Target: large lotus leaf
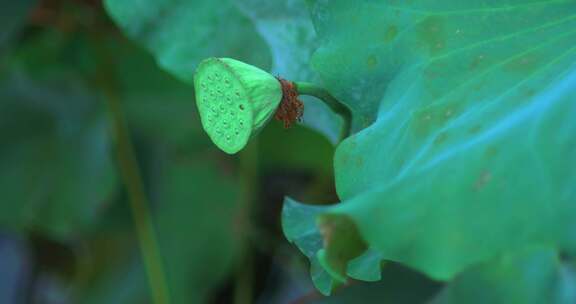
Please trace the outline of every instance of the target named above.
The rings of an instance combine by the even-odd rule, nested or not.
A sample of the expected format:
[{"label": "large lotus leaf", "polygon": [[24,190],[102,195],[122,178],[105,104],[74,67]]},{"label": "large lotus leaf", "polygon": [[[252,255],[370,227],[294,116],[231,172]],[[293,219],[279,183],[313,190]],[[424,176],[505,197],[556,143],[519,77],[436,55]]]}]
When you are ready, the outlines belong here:
[{"label": "large lotus leaf", "polygon": [[576,162],[576,89],[576,4],[572,1],[413,1],[408,3],[392,1],[312,1],[312,15],[322,42],[312,62],[331,92],[353,109],[358,132],[338,147],[335,159],[337,191],[343,202],[319,211],[313,217],[336,214],[350,218],[369,247],[382,254],[383,259],[402,262],[436,279],[446,280],[473,264],[534,244],[550,244],[567,251],[576,250],[576,169],[568,164]]},{"label": "large lotus leaf", "polygon": [[[318,46],[316,33],[311,20],[310,15],[306,9],[306,4],[304,0],[269,1],[265,0],[235,0],[239,8],[252,20],[258,31],[268,44],[272,57],[272,65],[271,72],[284,78],[294,81],[301,81],[320,82],[316,72],[312,70],[309,63],[313,52]],[[322,133],[334,143],[338,141],[341,125],[340,118],[335,114],[323,103],[313,98],[304,96],[300,98],[304,103],[305,109],[302,120],[303,124]]]},{"label": "large lotus leaf", "polygon": [[197,64],[206,57],[232,57],[264,68],[269,65],[269,52],[265,44],[255,30],[250,20],[240,13],[230,0],[217,1],[209,0],[197,0],[193,1],[179,0],[106,0],[105,5],[109,14],[128,36],[142,44],[153,53],[161,66],[182,80],[191,84],[194,71]]},{"label": "large lotus leaf", "polygon": [[477,303],[510,304],[535,304],[546,303],[555,304],[576,302],[576,269],[568,263],[562,262],[554,251],[548,248],[529,248],[513,255],[504,255],[489,263],[483,263],[468,270],[461,274],[443,290],[433,302],[433,304],[466,303],[473,304]]}]

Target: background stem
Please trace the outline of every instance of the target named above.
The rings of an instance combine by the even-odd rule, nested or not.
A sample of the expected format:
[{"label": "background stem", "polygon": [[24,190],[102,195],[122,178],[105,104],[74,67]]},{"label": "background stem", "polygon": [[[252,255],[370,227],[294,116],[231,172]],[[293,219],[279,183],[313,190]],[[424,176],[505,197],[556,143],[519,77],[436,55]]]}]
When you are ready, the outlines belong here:
[{"label": "background stem", "polygon": [[128,198],[143,261],[147,275],[153,303],[158,304],[170,304],[170,298],[161,256],[155,235],[155,231],[144,186],[124,115],[119,98],[116,82],[112,80],[114,73],[110,70],[114,63],[104,48],[95,46],[99,56],[100,68],[96,76],[98,82],[102,89],[112,124],[112,131],[116,146],[116,155],[122,180],[126,188]]},{"label": "background stem", "polygon": [[350,135],[351,131],[351,123],[352,117],[350,109],[343,104],[334,97],[325,89],[312,83],[306,82],[294,82],[297,90],[300,95],[309,95],[317,98],[321,100],[333,110],[336,113],[340,115],[343,119],[343,123],[340,135],[340,140],[342,140]]},{"label": "background stem", "polygon": [[253,230],[253,218],[256,196],[258,192],[258,142],[257,138],[253,138],[249,144],[239,153],[240,164],[239,169],[240,191],[239,201],[241,213],[240,219],[241,221],[241,240],[239,254],[239,262],[236,271],[236,278],[234,293],[234,304],[249,304],[253,303],[254,293],[253,295],[254,281],[254,264],[252,248],[249,235],[251,235]]}]

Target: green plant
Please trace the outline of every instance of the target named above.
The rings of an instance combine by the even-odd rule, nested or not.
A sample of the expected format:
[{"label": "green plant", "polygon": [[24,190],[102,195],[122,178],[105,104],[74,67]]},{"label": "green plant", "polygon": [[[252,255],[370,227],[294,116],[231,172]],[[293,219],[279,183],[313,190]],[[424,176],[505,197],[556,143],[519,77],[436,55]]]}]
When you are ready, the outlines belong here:
[{"label": "green plant", "polygon": [[[571,117],[575,111],[576,53],[574,28],[576,5],[571,1],[529,1],[495,2],[421,1],[406,3],[390,1],[309,1],[308,6],[316,34],[316,46],[298,45],[298,33],[288,33],[289,38],[266,36],[277,70],[284,57],[281,47],[315,49],[313,55],[297,61],[306,70],[311,66],[327,90],[352,111],[352,135],[336,147],[335,165],[336,189],[342,202],[330,206],[314,207],[286,200],[283,214],[284,233],[311,259],[313,281],[325,295],[348,276],[362,280],[378,280],[381,262],[387,260],[401,262],[437,280],[452,281],[458,274],[477,271],[474,265],[496,269],[499,257],[542,247],[555,252],[553,278],[561,273],[560,251],[572,256],[576,249],[576,191],[576,172],[570,164],[576,160],[576,125]],[[125,14],[123,8],[132,5],[119,1],[106,1],[111,15],[134,39],[144,42],[170,72],[180,75],[182,57],[167,56],[163,49],[181,42],[183,29],[171,28],[172,22],[197,22],[192,18],[162,22],[154,34],[141,35],[137,29],[157,17],[137,13]],[[260,1],[238,1],[258,27],[260,18],[272,17],[267,13],[259,13]],[[185,62],[197,62],[207,55],[230,55],[233,48],[219,47],[217,52],[187,52]],[[245,43],[236,36],[203,32],[222,45]],[[279,25],[263,22],[261,31],[280,30]],[[155,1],[145,7],[170,7],[169,1]],[[511,286],[506,292],[522,294],[524,287]],[[497,278],[489,276],[473,283],[480,286]],[[273,104],[279,101],[278,86],[274,84]],[[266,88],[274,80],[269,76],[261,85]],[[161,48],[153,41],[155,37],[163,37]],[[250,48],[255,54],[263,50],[255,44]],[[252,26],[248,21],[241,30],[250,32]],[[248,42],[259,35],[253,34],[243,36]],[[296,12],[288,18],[303,18]],[[243,60],[251,63],[251,58],[239,56]]]},{"label": "green plant", "polygon": [[194,79],[197,103],[203,127],[215,144],[224,151],[230,154],[235,154],[247,144],[249,137],[256,135],[275,113],[277,118],[284,121],[287,128],[302,116],[302,103],[298,99],[299,94],[315,96],[323,101],[344,119],[344,126],[342,130],[341,140],[348,135],[351,117],[348,109],[333,97],[325,90],[311,83],[295,83],[274,77],[258,68],[230,58],[210,58],[201,62],[196,72]]},{"label": "green plant", "polygon": [[233,59],[225,58],[212,58],[203,61],[199,66],[194,77],[197,104],[204,128],[216,145],[227,153],[236,153],[245,146],[252,135],[258,132],[271,117],[281,101],[282,95],[280,84],[273,76],[257,68]]},{"label": "green plant", "polygon": [[[0,190],[3,196],[0,229],[33,239],[36,234],[73,251],[80,278],[72,284],[82,303],[141,303],[150,298],[155,303],[206,303],[217,286],[233,285],[235,303],[252,303],[256,297],[255,253],[290,246],[292,255],[304,254],[310,262],[310,280],[324,297],[321,303],[576,303],[576,3],[572,0],[425,0],[405,1],[383,0],[191,0],[105,0],[102,7],[96,1],[32,0],[4,2],[0,48]],[[313,185],[287,187],[280,217],[280,198],[264,200],[268,178],[293,167]],[[292,267],[279,251],[266,256]],[[287,241],[274,238],[273,230],[279,225]],[[126,225],[125,214],[132,213],[134,221]],[[132,258],[142,256],[142,266]]]}]

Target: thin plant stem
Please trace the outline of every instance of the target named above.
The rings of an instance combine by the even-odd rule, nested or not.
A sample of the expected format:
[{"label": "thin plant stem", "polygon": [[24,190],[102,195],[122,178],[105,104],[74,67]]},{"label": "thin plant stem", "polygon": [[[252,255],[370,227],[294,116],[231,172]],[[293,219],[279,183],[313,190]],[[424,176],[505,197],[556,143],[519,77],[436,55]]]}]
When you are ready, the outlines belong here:
[{"label": "thin plant stem", "polygon": [[169,304],[171,301],[160,252],[145,190],[127,125],[119,98],[118,91],[113,80],[114,74],[110,67],[115,66],[104,48],[95,46],[100,56],[100,68],[96,77],[103,92],[111,122],[112,132],[115,143],[115,151],[121,177],[126,189],[141,253],[147,275],[153,303],[158,304]]},{"label": "thin plant stem", "polygon": [[312,83],[306,82],[295,82],[295,84],[298,94],[303,95],[307,95],[315,97],[319,99],[329,106],[333,111],[341,116],[343,120],[343,123],[340,135],[340,140],[342,140],[350,135],[351,131],[351,123],[352,117],[350,109],[343,104],[334,97],[325,89],[319,86]]}]

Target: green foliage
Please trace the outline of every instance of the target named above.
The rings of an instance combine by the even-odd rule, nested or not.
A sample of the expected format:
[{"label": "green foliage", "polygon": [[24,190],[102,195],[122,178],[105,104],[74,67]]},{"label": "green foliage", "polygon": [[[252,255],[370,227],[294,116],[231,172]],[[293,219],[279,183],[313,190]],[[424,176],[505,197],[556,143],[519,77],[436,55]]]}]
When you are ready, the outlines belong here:
[{"label": "green foliage", "polygon": [[[57,0],[61,14],[32,14],[33,1],[2,1],[0,43],[0,190],[2,197],[0,228],[22,235],[34,234],[73,245],[80,279],[62,278],[73,288],[72,303],[140,303],[148,301],[146,273],[140,260],[124,189],[113,157],[117,144],[104,100],[117,96],[135,146],[173,303],[206,303],[214,289],[232,277],[249,244],[273,251],[262,234],[279,227],[254,225],[255,209],[276,207],[276,200],[255,207],[256,197],[270,189],[255,190],[257,183],[268,183],[267,171],[299,170],[314,175],[311,192],[327,198],[334,189],[340,202],[330,205],[303,204],[286,197],[282,212],[282,231],[310,261],[311,281],[325,297],[317,303],[542,303],[574,303],[576,299],[576,169],[576,89],[576,2],[569,0],[456,1],[330,0],[225,0],[105,0],[104,8],[113,21],[142,51],[124,39],[99,15],[89,15],[88,1]],[[261,133],[259,155],[254,150],[240,162],[215,149],[204,132],[194,100],[193,74],[201,60],[211,57],[232,57],[291,80],[313,82],[322,86],[353,111],[353,135],[337,145],[333,161],[329,141],[298,127],[288,131],[274,125]],[[316,130],[335,145],[342,122],[328,107],[311,97],[305,100],[304,125]],[[304,190],[285,193],[302,201],[314,196]],[[27,15],[43,19],[23,30]],[[108,92],[95,78],[111,83]],[[245,284],[241,275],[234,287]],[[262,162],[257,174],[254,161]]]},{"label": "green foliage", "polygon": [[11,38],[22,26],[25,22],[25,18],[32,8],[36,1],[34,0],[21,0],[17,1],[5,0],[0,1],[0,6],[2,9],[0,12],[0,28],[2,29],[0,32],[0,51],[4,44],[8,42]]},{"label": "green foliage", "polygon": [[[287,201],[284,213],[284,228],[288,239],[295,242],[312,261],[313,282],[327,294],[346,271],[346,259],[359,258],[354,268],[368,270],[379,269],[381,259],[402,262],[440,280],[448,280],[471,265],[536,244],[553,244],[557,250],[572,252],[576,247],[575,228],[576,174],[565,165],[576,160],[575,125],[569,115],[574,112],[574,65],[576,57],[574,26],[576,7],[569,1],[495,3],[442,1],[420,1],[403,5],[392,2],[350,1],[310,1],[311,16],[320,42],[312,59],[312,65],[331,92],[354,111],[355,134],[338,147],[335,160],[336,187],[342,203],[328,207],[309,207]],[[298,25],[301,15],[294,13],[281,14],[299,26],[289,29],[279,27],[270,4],[255,8],[257,1],[239,1],[241,7],[254,20],[275,54],[276,69],[304,78],[312,75],[282,66],[294,62],[295,69],[308,57],[312,42],[302,46],[295,44],[312,36],[306,34],[280,39],[278,34],[306,28],[306,20]],[[352,220],[370,250],[359,257],[343,253],[364,247],[349,234],[349,221],[336,222],[334,230],[347,232],[331,234],[330,241],[321,235],[316,219],[336,215]],[[278,41],[287,42],[295,51],[281,58]],[[340,259],[323,258],[337,255]]]},{"label": "green foliage", "polygon": [[[313,63],[331,91],[355,111],[357,129],[368,126],[342,143],[337,149],[335,163],[337,191],[343,202],[317,213],[346,215],[354,220],[367,244],[381,253],[383,259],[402,262],[437,279],[448,280],[471,265],[508,252],[515,252],[533,244],[552,244],[557,250],[571,252],[576,248],[575,230],[576,172],[566,165],[576,161],[576,125],[570,116],[576,109],[576,99],[574,64],[576,57],[574,26],[576,6],[570,1],[532,2],[517,1],[508,5],[486,5],[445,1],[423,1],[407,4],[342,1],[312,3],[312,10],[317,30],[324,42],[315,53]],[[490,30],[494,24],[499,24],[498,31]]]},{"label": "green foliage", "polygon": [[[147,280],[135,239],[132,221],[114,157],[115,144],[101,88],[93,81],[101,63],[94,45],[102,42],[90,32],[78,31],[71,33],[50,29],[35,29],[25,36],[15,38],[18,42],[0,59],[0,169],[0,190],[2,194],[0,218],[0,228],[24,236],[33,235],[75,246],[74,260],[67,261],[75,271],[73,277],[56,274],[65,288],[51,292],[67,298],[72,303],[148,303]],[[238,197],[238,180],[221,168],[232,165],[229,160],[211,158],[206,152],[214,151],[201,128],[194,104],[194,90],[158,68],[153,58],[113,32],[105,36],[106,45],[115,52],[115,64],[107,67],[126,116],[134,136],[152,206],[155,227],[173,303],[206,303],[212,289],[223,281],[233,268],[239,255],[240,240],[235,236],[246,228],[237,225],[243,220]],[[0,285],[4,284],[3,278],[15,279],[27,274],[0,273]],[[49,260],[51,251],[40,253],[41,258]],[[36,298],[38,290],[24,290]],[[41,268],[38,273],[52,272]]]},{"label": "green foliage", "polygon": [[[236,180],[220,175],[214,163],[200,160],[188,163],[174,163],[169,165],[161,186],[158,202],[168,203],[159,213],[157,219],[160,238],[170,286],[175,303],[205,303],[207,294],[214,285],[222,281],[234,265],[239,254],[240,240],[232,231],[246,231],[240,225],[240,202],[238,198],[238,184]],[[193,226],[189,225],[192,220]]]},{"label": "green foliage", "polygon": [[576,301],[576,273],[574,267],[567,264],[559,259],[554,249],[544,248],[527,248],[516,253],[503,255],[487,263],[483,263],[473,267],[459,275],[456,279],[447,286],[432,303],[436,304],[445,303],[516,303],[520,304],[537,303],[572,303]]},{"label": "green foliage", "polygon": [[[41,231],[56,238],[65,239],[87,229],[93,224],[105,205],[109,203],[116,183],[116,173],[109,153],[110,145],[105,116],[97,104],[97,100],[85,85],[67,74],[69,70],[57,68],[48,73],[44,73],[48,63],[37,56],[41,52],[30,52],[25,46],[16,58],[3,62],[0,89],[0,140],[2,148],[0,152],[0,166],[2,170],[0,177],[0,191],[3,196],[3,210],[0,214],[0,225],[19,231]],[[40,45],[42,37],[30,43],[36,46]],[[34,69],[27,64],[34,61]],[[61,46],[51,47],[62,51]]]},{"label": "green foliage", "polygon": [[[234,0],[237,5],[253,22],[256,28],[268,45],[272,56],[272,63],[271,72],[281,76],[286,79],[316,82],[320,80],[310,64],[310,60],[313,53],[318,46],[318,39],[308,12],[305,0],[289,0],[279,1],[257,0]],[[338,140],[341,123],[339,116],[331,112],[325,104],[313,98],[306,96],[301,96],[305,109],[302,120],[304,125],[320,132],[335,144]]]},{"label": "green foliage", "polygon": [[125,31],[130,37],[139,41],[156,56],[157,60],[162,67],[188,83],[192,83],[194,69],[200,61],[208,57],[233,57],[260,67],[268,67],[270,63],[269,53],[264,43],[255,30],[251,22],[239,12],[229,0],[220,1],[204,0],[193,1],[169,0],[140,1],[136,0],[105,0],[105,6],[110,15]]},{"label": "green foliage", "polygon": [[[116,65],[121,76],[118,89],[123,95],[126,113],[138,139],[144,169],[148,182],[148,191],[154,211],[154,219],[160,250],[173,303],[206,303],[210,291],[221,283],[233,268],[239,256],[240,239],[235,235],[243,232],[245,228],[238,225],[242,220],[237,179],[218,168],[227,162],[209,157],[205,152],[212,144],[203,132],[193,102],[193,93],[188,85],[184,85],[160,70],[149,56],[122,40],[113,40],[115,47],[122,46],[122,53],[131,54],[131,58]],[[130,262],[136,252],[130,250],[121,254],[118,259],[126,262],[109,268],[108,261],[102,261],[108,267],[92,282],[81,287],[79,298],[91,303],[142,303],[148,293],[146,274],[141,264]],[[126,234],[131,228],[121,225],[112,231],[117,234]],[[125,290],[119,291],[118,286],[126,286]],[[134,241],[125,237],[120,241]]]}]

